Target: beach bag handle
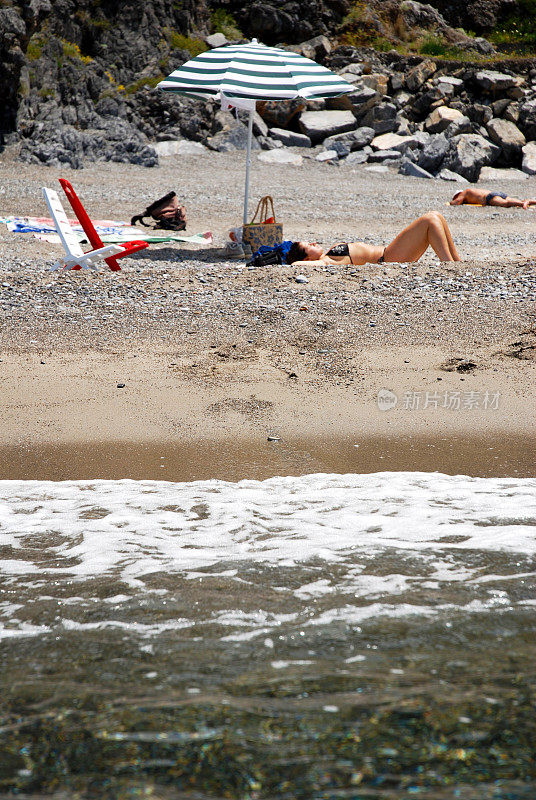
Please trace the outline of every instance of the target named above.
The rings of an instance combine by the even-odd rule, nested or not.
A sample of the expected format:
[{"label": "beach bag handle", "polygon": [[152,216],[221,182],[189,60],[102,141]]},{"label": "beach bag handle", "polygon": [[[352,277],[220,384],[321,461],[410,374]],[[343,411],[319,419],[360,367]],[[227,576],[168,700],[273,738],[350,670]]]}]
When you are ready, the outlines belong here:
[{"label": "beach bag handle", "polygon": [[[253,217],[249,224],[254,224],[258,214],[259,214],[259,223],[264,223],[269,216],[273,217],[274,224],[276,221],[273,199],[270,195],[268,195],[261,198],[258,203],[257,208]],[[269,206],[271,206],[272,214],[269,214]]]}]

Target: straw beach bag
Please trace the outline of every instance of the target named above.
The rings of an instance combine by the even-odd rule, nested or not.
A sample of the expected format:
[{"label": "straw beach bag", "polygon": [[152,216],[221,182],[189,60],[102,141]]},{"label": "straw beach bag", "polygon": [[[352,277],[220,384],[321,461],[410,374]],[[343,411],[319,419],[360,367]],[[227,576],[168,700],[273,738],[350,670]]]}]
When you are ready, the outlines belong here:
[{"label": "straw beach bag", "polygon": [[[276,221],[272,196],[261,197],[254,215],[250,223],[244,225],[242,239],[243,244],[249,244],[254,253],[262,246],[274,246],[283,242],[283,224]],[[256,221],[258,215],[260,221]]]}]

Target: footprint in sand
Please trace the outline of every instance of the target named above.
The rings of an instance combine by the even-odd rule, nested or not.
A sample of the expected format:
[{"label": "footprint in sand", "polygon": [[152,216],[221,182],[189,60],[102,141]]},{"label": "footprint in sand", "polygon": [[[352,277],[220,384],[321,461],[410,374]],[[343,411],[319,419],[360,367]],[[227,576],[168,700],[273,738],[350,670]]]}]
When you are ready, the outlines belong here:
[{"label": "footprint in sand", "polygon": [[455,371],[459,373],[470,373],[477,369],[477,364],[471,360],[459,357],[454,357],[447,360],[447,361],[440,365],[439,369],[450,372]]}]

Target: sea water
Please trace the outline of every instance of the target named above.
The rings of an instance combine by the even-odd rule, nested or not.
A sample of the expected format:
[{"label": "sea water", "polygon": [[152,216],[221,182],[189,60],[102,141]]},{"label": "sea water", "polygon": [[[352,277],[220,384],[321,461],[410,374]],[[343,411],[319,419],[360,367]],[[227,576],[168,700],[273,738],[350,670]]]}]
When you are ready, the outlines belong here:
[{"label": "sea water", "polygon": [[265,798],[532,798],[536,796],[534,691],[536,551],[536,478],[484,478],[413,472],[386,472],[371,474],[316,474],[234,482],[211,480],[182,483],[146,480],[0,481],[0,659],[3,709],[0,721],[0,788],[32,796],[57,790],[111,798],[154,794],[167,798],[197,796]]}]

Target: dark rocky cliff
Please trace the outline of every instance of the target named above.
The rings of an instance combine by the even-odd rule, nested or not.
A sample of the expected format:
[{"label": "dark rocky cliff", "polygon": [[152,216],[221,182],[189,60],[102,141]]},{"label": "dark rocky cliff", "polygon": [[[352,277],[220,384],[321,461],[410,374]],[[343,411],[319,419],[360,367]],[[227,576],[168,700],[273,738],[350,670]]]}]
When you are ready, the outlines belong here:
[{"label": "dark rocky cliff", "polygon": [[447,22],[454,27],[461,27],[472,30],[481,35],[488,33],[496,26],[501,18],[516,8],[518,0],[430,0],[430,4],[438,9]]},{"label": "dark rocky cliff", "polygon": [[[0,132],[8,141],[31,134],[37,124],[57,122],[74,125],[83,130],[97,123],[98,105],[121,92],[126,98],[135,92],[134,80],[143,81],[161,70],[171,69],[191,56],[179,46],[191,30],[207,28],[208,10],[203,0],[153,0],[149,3],[140,3],[135,0],[27,0],[18,3],[4,0],[0,9],[0,92],[3,101],[0,107]],[[108,104],[108,116],[112,107]]]}]

